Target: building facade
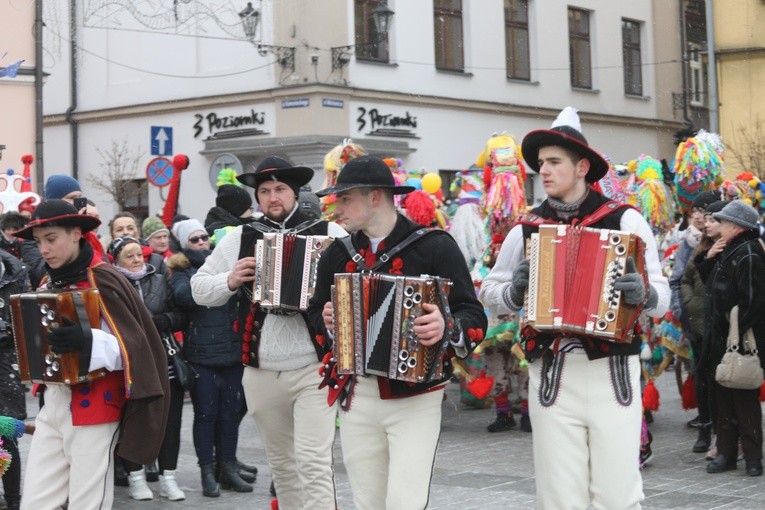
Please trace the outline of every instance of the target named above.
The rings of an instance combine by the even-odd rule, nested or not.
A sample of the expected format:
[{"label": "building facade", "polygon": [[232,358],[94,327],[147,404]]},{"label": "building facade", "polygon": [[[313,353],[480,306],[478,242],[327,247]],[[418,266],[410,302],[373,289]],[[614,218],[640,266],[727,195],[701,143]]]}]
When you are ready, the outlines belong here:
[{"label": "building facade", "polygon": [[[379,35],[370,17],[381,0],[257,0],[232,12],[228,1],[132,2],[125,0],[70,0],[78,5],[72,18],[68,0],[46,2],[46,40],[50,76],[45,88],[45,137],[46,173],[75,173],[106,217],[117,211],[113,199],[98,192],[92,181],[108,175],[109,150],[115,142],[125,142],[139,169],[120,178],[145,179],[148,164],[159,155],[187,154],[192,162],[182,176],[180,212],[201,219],[215,200],[214,177],[221,165],[239,163],[244,170],[271,153],[317,169],[312,188],[321,188],[323,154],[348,137],[374,154],[402,158],[406,170],[449,171],[469,168],[492,133],[506,131],[520,140],[528,130],[548,127],[560,109],[570,104],[580,111],[583,130],[591,145],[617,162],[643,155],[672,158],[675,133],[686,125],[672,98],[681,90],[680,10],[675,3],[658,0],[615,2],[608,0],[549,1],[533,0],[459,0],[387,1],[387,7],[395,12],[388,35]],[[149,185],[147,193],[130,204],[138,213],[156,214],[162,207],[166,188]],[[254,32],[246,36],[242,16],[253,11],[246,21],[257,21]]]}]

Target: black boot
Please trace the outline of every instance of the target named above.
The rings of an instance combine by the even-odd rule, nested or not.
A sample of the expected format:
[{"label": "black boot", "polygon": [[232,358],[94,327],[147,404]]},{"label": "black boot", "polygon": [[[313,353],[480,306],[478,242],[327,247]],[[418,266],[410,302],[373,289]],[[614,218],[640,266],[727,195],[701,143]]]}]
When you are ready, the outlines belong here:
[{"label": "black boot", "polygon": [[238,474],[241,479],[247,483],[252,484],[256,481],[256,475],[253,474],[247,471],[240,469],[239,468],[238,473]]},{"label": "black boot", "polygon": [[737,466],[737,459],[735,455],[731,458],[729,458],[722,454],[718,454],[716,458],[707,465],[707,472],[711,474],[725,472],[723,471],[735,470]]},{"label": "black boot", "polygon": [[159,472],[156,461],[151,464],[144,466],[145,474],[147,482],[157,482],[159,479]]},{"label": "black boot", "polygon": [[200,465],[202,486],[203,490],[203,495],[207,497],[218,497],[220,494],[219,486],[215,479],[215,464],[207,464],[205,465]]},{"label": "black boot", "polygon": [[705,453],[709,450],[711,442],[711,425],[707,425],[700,429],[699,428],[698,437],[696,443],[693,445],[692,450],[695,453]]},{"label": "black boot", "polygon": [[520,427],[522,431],[527,432],[532,432],[532,427],[529,415],[522,415],[521,418]]},{"label": "black boot", "polygon": [[516,423],[512,415],[508,415],[507,413],[498,413],[497,416],[496,421],[488,426],[487,430],[492,433],[497,432],[507,431],[515,427]]},{"label": "black boot", "polygon": [[254,475],[258,475],[258,468],[255,466],[246,464],[238,460],[237,461],[237,466],[239,471],[245,471],[250,473]]},{"label": "black boot", "polygon": [[746,474],[750,476],[761,476],[763,473],[763,466],[761,458],[756,460],[746,460]]},{"label": "black boot", "polygon": [[114,454],[114,486],[127,487],[129,486],[128,477],[127,473],[122,463],[122,460]]},{"label": "black boot", "polygon": [[238,472],[237,461],[221,461],[221,469],[220,484],[223,489],[232,490],[239,492],[253,492],[253,487],[247,483],[239,476]]}]

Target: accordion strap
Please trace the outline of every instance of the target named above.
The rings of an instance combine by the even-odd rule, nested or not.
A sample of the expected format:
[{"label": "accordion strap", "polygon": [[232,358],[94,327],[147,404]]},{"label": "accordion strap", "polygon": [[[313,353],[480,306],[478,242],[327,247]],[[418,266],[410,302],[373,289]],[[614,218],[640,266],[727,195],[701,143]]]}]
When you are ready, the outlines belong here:
[{"label": "accordion strap", "polygon": [[246,225],[262,233],[298,233],[308,229],[322,222],[322,219],[309,219],[289,229],[278,229],[257,221]]},{"label": "accordion strap", "polygon": [[[614,212],[623,208],[633,208],[628,204],[619,203],[610,199],[591,214],[586,216],[580,221],[574,223],[576,226],[585,227],[595,224]],[[544,224],[554,224],[559,222],[533,214],[528,214],[519,219],[520,224],[533,227],[538,227]]]},{"label": "accordion strap", "polygon": [[89,362],[91,357],[92,345],[92,331],[89,318],[82,295],[78,292],[73,292],[72,297],[75,312],[77,315],[79,323],[85,337],[89,341],[86,341],[82,352],[84,355],[84,359],[88,360],[88,363],[81,363],[79,369],[79,376],[86,376],[89,372]]},{"label": "accordion strap", "polygon": [[370,267],[366,266],[364,258],[355,248],[352,243],[351,236],[347,236],[342,238],[337,239],[346,250],[348,254],[362,271],[375,271],[383,266],[393,257],[417,242],[432,234],[444,231],[434,228],[422,228],[413,232],[406,238],[387,252],[381,255],[375,264]]}]

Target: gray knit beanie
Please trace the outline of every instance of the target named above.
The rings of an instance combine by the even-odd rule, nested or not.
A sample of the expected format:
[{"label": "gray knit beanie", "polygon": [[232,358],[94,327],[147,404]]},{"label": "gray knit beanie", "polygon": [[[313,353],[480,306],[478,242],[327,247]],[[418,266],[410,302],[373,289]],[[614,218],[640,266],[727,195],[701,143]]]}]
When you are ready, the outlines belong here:
[{"label": "gray knit beanie", "polygon": [[718,220],[725,220],[740,226],[746,229],[758,229],[758,224],[759,216],[756,210],[751,206],[740,200],[735,200],[730,202],[719,212],[713,214],[713,217]]}]

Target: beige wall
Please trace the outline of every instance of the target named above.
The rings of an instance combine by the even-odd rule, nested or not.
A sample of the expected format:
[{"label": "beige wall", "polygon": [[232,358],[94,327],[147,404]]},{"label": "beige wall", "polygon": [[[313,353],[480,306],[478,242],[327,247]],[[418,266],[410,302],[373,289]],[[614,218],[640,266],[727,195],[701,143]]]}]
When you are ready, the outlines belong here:
[{"label": "beige wall", "polygon": [[[741,171],[752,171],[754,168],[744,168],[734,156],[734,152],[744,152],[743,136],[753,136],[761,141],[761,147],[765,148],[765,82],[765,31],[761,30],[765,22],[765,2],[758,0],[714,0],[714,10],[716,49],[718,56],[718,80],[720,132],[727,148],[726,162],[730,177]],[[765,171],[765,163],[761,163],[761,169]],[[757,130],[758,121],[760,126]]]},{"label": "beige wall", "polygon": [[656,66],[655,79],[657,118],[682,120],[682,109],[673,112],[673,93],[682,93],[682,64],[679,60],[681,56],[681,40],[679,14],[679,8],[676,1],[658,0],[652,0],[653,18],[654,49],[655,53],[653,61],[663,63]]},{"label": "beige wall", "polygon": [[[35,154],[34,137],[34,122],[35,104],[33,76],[19,74],[16,78],[0,78],[0,144],[5,145],[0,164],[0,170],[4,171],[11,167],[19,173],[24,169],[20,159],[23,154]],[[23,59],[22,68],[29,69],[34,68],[34,42],[33,38],[34,12],[34,1],[15,3],[15,8],[6,5],[0,9],[0,32],[1,36],[0,55],[7,53],[0,63],[3,67]]]}]

